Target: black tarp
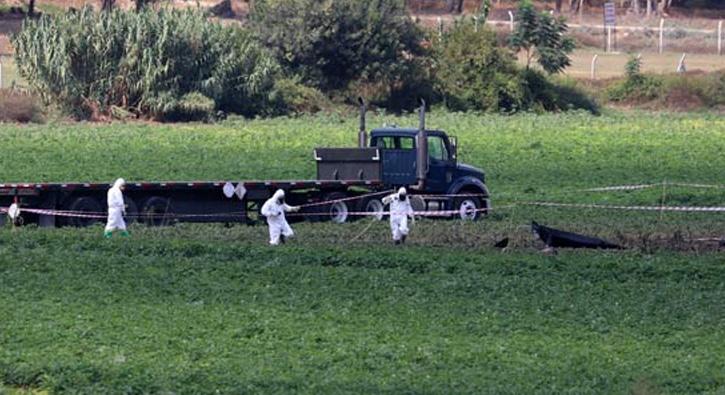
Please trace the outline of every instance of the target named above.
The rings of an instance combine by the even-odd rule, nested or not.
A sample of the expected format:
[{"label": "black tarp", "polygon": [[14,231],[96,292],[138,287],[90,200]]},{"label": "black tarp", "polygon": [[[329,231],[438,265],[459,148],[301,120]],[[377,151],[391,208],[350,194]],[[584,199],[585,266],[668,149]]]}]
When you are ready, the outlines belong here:
[{"label": "black tarp", "polygon": [[532,233],[545,243],[547,247],[564,248],[582,248],[605,249],[623,249],[623,247],[598,238],[591,237],[564,231],[544,226],[532,221]]}]

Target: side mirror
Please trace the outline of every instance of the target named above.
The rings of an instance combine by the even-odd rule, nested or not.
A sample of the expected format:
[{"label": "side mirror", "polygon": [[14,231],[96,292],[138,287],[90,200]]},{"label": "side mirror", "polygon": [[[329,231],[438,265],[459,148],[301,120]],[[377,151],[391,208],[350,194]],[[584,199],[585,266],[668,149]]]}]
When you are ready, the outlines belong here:
[{"label": "side mirror", "polygon": [[449,136],[451,148],[451,159],[454,161],[458,160],[457,159],[457,138],[453,136],[451,136],[450,138]]}]

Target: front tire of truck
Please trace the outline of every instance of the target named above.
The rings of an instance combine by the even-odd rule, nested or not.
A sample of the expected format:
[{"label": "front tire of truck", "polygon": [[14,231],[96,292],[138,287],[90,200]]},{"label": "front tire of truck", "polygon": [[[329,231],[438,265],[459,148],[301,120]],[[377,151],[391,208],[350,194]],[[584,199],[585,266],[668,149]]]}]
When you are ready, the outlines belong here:
[{"label": "front tire of truck", "polygon": [[480,198],[476,197],[461,197],[454,200],[454,209],[457,213],[454,215],[458,218],[465,221],[474,221],[480,218],[482,211],[481,212],[482,204]]}]

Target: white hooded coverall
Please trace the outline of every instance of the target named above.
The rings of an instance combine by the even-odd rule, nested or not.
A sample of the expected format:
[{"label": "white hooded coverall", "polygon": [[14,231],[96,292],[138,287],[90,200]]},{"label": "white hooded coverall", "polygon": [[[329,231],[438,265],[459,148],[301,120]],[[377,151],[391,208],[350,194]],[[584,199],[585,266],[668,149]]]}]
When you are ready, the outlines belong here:
[{"label": "white hooded coverall", "polygon": [[270,241],[270,245],[278,245],[280,242],[280,234],[287,238],[291,237],[295,234],[285,219],[285,212],[297,211],[298,207],[289,206],[285,203],[280,203],[280,199],[284,198],[284,191],[280,189],[275,192],[273,196],[264,203],[261,210],[261,214],[266,217],[269,229]]},{"label": "white hooded coverall", "polygon": [[[408,197],[405,188],[400,188],[397,193],[384,197],[382,201],[384,205],[390,204],[390,223],[392,235],[394,241],[399,241],[403,236],[407,236],[409,232],[408,223],[408,215],[412,218],[414,213]],[[406,195],[404,200],[399,199],[401,194]]]},{"label": "white hooded coverall", "polygon": [[115,230],[126,231],[126,225],[123,216],[125,213],[125,205],[122,192],[121,187],[125,185],[125,181],[119,177],[115,182],[112,188],[108,190],[107,198],[108,212],[108,217],[107,224],[105,228],[106,233]]}]

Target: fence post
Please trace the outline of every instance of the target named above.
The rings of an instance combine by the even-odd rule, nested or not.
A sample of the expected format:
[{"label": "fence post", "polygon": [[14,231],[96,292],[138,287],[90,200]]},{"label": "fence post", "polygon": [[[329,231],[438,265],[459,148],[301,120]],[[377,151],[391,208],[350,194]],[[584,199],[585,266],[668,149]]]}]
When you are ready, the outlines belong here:
[{"label": "fence post", "polygon": [[722,55],[722,34],[723,24],[723,20],[720,20],[718,24],[718,38],[717,43],[718,41],[718,55]]},{"label": "fence post", "polygon": [[683,53],[681,57],[677,67],[676,72],[681,73],[685,72],[686,71],[685,60],[686,57],[686,53]]},{"label": "fence post", "polygon": [[477,32],[479,31],[479,20],[478,16],[473,16],[474,22],[474,31]]},{"label": "fence post", "polygon": [[442,37],[443,33],[443,22],[441,17],[437,17],[438,33],[439,37]]},{"label": "fence post", "polygon": [[2,56],[0,56],[0,89],[4,88],[3,87],[3,77],[2,70],[3,72],[2,65],[3,67],[2,60]]},{"label": "fence post", "polygon": [[509,10],[508,13],[510,21],[510,31],[513,32],[514,30],[514,17],[513,12]]},{"label": "fence post", "polygon": [[596,64],[598,59],[598,55],[596,54],[592,57],[591,66],[590,78],[591,80],[595,80],[596,78]]},{"label": "fence post", "polygon": [[659,52],[660,54],[663,53],[664,39],[664,18],[661,18],[660,22],[659,47]]}]

